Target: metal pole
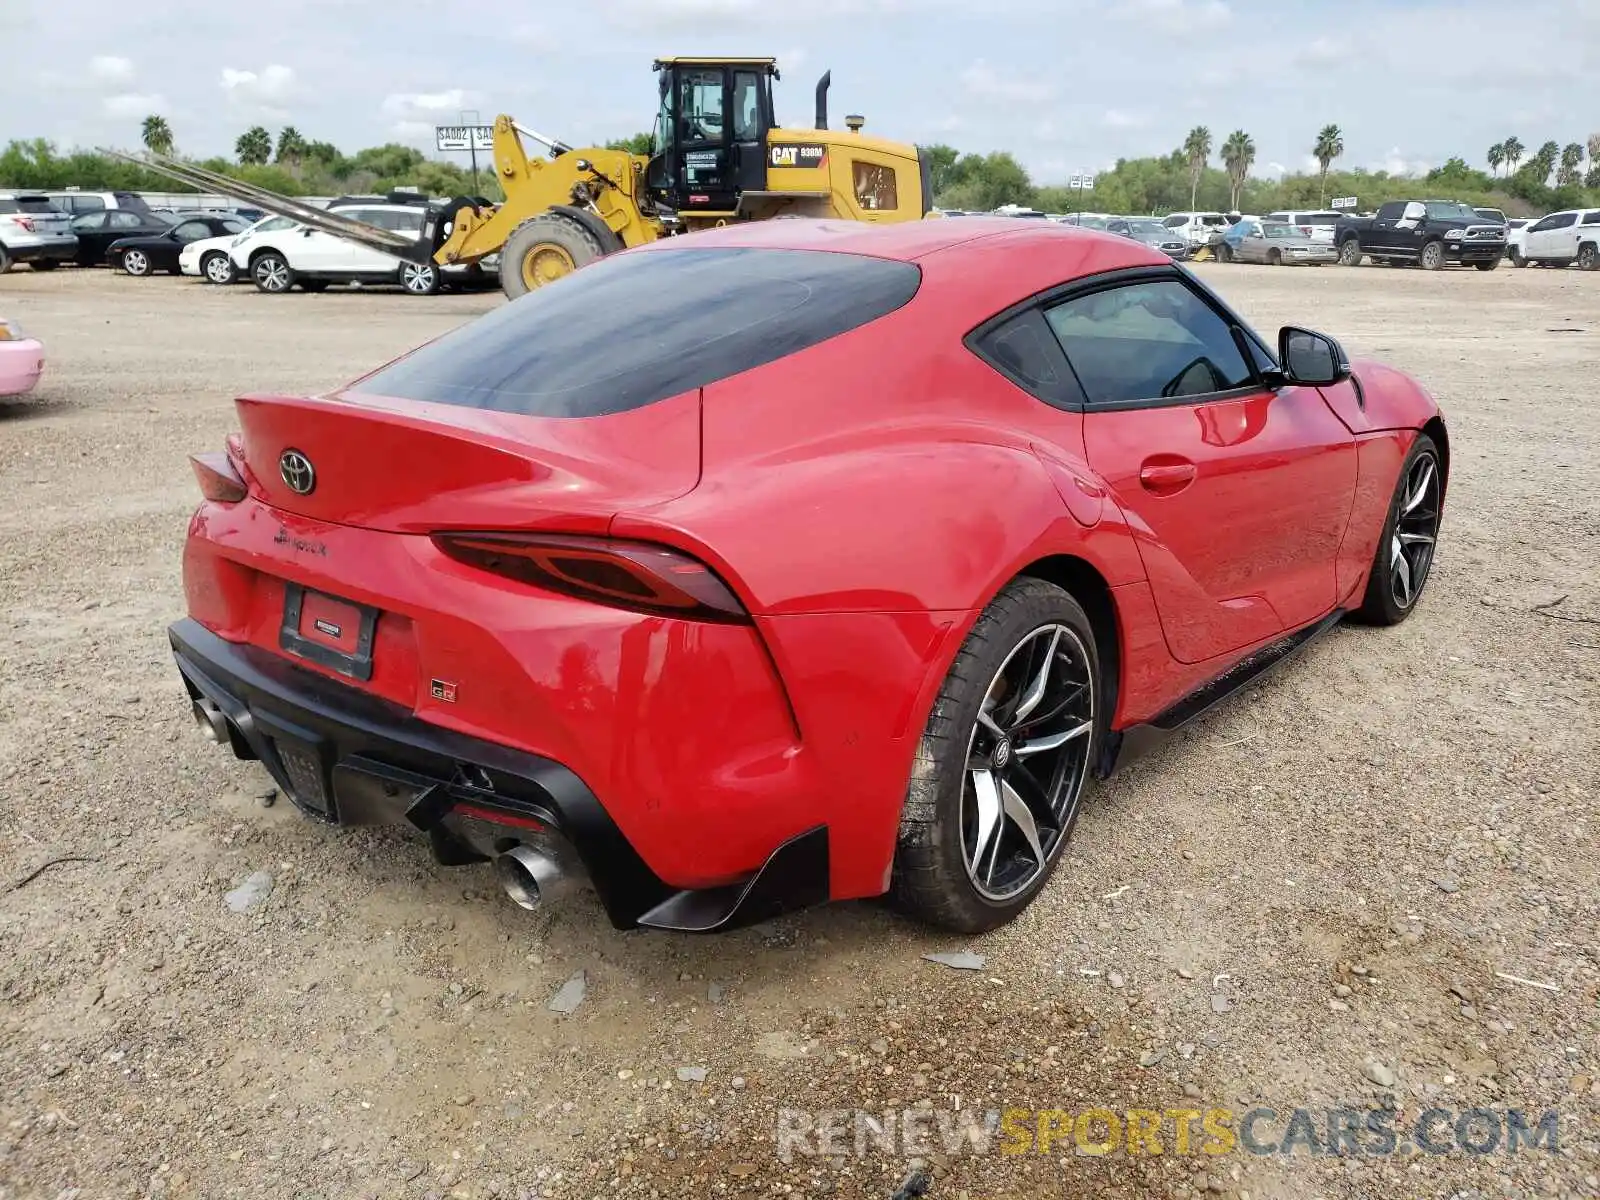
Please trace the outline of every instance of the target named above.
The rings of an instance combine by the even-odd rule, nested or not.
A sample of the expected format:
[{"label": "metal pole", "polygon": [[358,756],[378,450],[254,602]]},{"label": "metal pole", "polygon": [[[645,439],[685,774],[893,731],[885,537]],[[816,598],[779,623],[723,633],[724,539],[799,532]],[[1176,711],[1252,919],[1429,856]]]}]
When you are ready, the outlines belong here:
[{"label": "metal pole", "polygon": [[461,113],[462,122],[467,126],[471,167],[473,196],[479,195],[479,181],[475,134],[479,119],[479,114],[477,110],[466,110]]}]

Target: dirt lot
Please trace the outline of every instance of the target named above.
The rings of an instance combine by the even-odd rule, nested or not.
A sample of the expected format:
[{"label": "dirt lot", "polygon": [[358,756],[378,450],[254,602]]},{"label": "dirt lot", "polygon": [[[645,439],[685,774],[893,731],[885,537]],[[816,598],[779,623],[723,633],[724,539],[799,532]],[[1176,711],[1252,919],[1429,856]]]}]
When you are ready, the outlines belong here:
[{"label": "dirt lot", "polygon": [[[1415,618],[1395,631],[1344,628],[1095,795],[1056,881],[1019,923],[972,943],[927,935],[874,905],[844,905],[714,940],[613,932],[592,900],[532,917],[506,903],[487,869],[444,870],[401,834],[325,830],[262,798],[267,776],[199,741],[163,633],[182,608],[178,554],[195,491],[185,454],[222,446],[237,392],[327,387],[498,303],[498,296],[288,295],[75,271],[0,277],[0,310],[45,338],[49,377],[32,399],[0,404],[0,1197],[335,1197],[888,1196],[909,1169],[904,1139],[890,1152],[846,1129],[830,1158],[811,1136],[785,1164],[774,1136],[779,1110],[930,1108],[947,1129],[991,1109],[1275,1109],[1257,1144],[1281,1139],[1293,1108],[1392,1108],[1401,1131],[1427,1107],[1559,1110],[1559,1152],[1369,1156],[1209,1154],[1165,1140],[1163,1155],[1082,1154],[1068,1137],[1048,1153],[971,1153],[932,1136],[933,1197],[1467,1197],[1600,1195],[1600,857],[1596,843],[1600,678],[1600,277],[1553,271],[1306,270],[1198,267],[1265,330],[1296,320],[1419,374],[1452,419],[1455,469],[1432,588]],[[241,913],[224,897],[263,871],[271,894]],[[579,971],[587,991],[571,1016],[547,1003]],[[955,971],[921,955],[976,950],[983,968]]]}]

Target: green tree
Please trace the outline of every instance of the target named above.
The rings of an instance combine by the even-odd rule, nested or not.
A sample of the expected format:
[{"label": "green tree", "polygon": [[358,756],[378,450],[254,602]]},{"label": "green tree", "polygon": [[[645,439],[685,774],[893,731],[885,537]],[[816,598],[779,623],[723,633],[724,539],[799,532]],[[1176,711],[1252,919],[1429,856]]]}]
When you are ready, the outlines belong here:
[{"label": "green tree", "polygon": [[144,118],[141,128],[141,139],[147,150],[154,154],[165,156],[171,155],[173,148],[173,133],[166,118],[158,114],[151,114]]},{"label": "green tree", "polygon": [[1513,135],[1505,140],[1502,144],[1503,158],[1508,176],[1515,172],[1525,153],[1525,148],[1520,139]]},{"label": "green tree", "polygon": [[1254,142],[1244,130],[1235,130],[1227,139],[1222,148],[1222,158],[1229,181],[1229,211],[1238,211],[1239,203],[1245,180],[1255,159],[1256,149]]},{"label": "green tree", "polygon": [[1498,174],[1498,169],[1506,162],[1505,143],[1497,143],[1488,148],[1487,159],[1493,174]]},{"label": "green tree", "polygon": [[292,126],[286,126],[280,132],[278,137],[275,162],[297,168],[304,158],[307,144],[297,129]]},{"label": "green tree", "polygon": [[1319,131],[1312,152],[1319,164],[1320,171],[1319,182],[1319,207],[1326,206],[1326,180],[1331,163],[1343,155],[1345,147],[1340,128],[1335,124],[1328,124]]},{"label": "green tree", "polygon": [[943,144],[932,144],[917,147],[920,158],[928,162],[930,183],[933,195],[937,197],[955,182],[952,178],[952,172],[960,153],[953,147]]},{"label": "green tree", "polygon": [[240,163],[244,165],[259,165],[266,164],[272,155],[272,141],[270,133],[263,127],[258,125],[249,129],[236,140],[235,153]]},{"label": "green tree", "polygon": [[621,139],[616,139],[606,142],[604,148],[609,150],[625,152],[634,155],[650,155],[653,148],[653,135],[649,132],[640,132]]},{"label": "green tree", "polygon": [[1035,190],[1027,172],[1009,151],[997,151],[987,155],[967,154],[960,157],[950,168],[948,185],[943,193],[935,192],[941,207],[974,211],[991,211],[1006,204],[1030,205],[1034,202]]},{"label": "green tree", "polygon": [[1584,148],[1582,144],[1574,142],[1567,145],[1562,150],[1556,178],[1557,187],[1567,187],[1576,186],[1581,182]]},{"label": "green tree", "polygon": [[1554,171],[1560,159],[1561,149],[1555,140],[1546,140],[1530,159],[1527,168],[1534,182],[1542,184],[1546,182]]},{"label": "green tree", "polygon": [[1200,180],[1206,168],[1212,148],[1212,136],[1208,128],[1199,126],[1192,129],[1186,139],[1182,148],[1188,167],[1190,178],[1190,209],[1195,208]]}]

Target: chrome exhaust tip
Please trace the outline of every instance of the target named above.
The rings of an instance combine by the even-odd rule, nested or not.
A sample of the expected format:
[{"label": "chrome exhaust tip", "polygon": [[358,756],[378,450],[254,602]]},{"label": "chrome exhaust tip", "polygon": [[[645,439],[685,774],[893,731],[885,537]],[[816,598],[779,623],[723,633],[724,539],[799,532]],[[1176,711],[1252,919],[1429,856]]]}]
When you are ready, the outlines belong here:
[{"label": "chrome exhaust tip", "polygon": [[564,873],[558,863],[548,855],[528,845],[519,845],[495,857],[495,871],[508,897],[521,908],[531,911],[536,910],[556,893],[564,879]]},{"label": "chrome exhaust tip", "polygon": [[192,712],[197,727],[203,736],[213,743],[224,744],[230,742],[227,718],[216,706],[209,701],[203,699],[192,702]]}]

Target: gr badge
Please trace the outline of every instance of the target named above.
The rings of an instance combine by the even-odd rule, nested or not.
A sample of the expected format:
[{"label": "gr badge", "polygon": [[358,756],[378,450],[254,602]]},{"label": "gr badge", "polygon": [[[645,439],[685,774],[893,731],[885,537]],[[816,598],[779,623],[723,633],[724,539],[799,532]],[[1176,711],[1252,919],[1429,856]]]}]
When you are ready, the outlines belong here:
[{"label": "gr badge", "polygon": [[827,146],[820,144],[781,144],[771,146],[769,152],[769,165],[773,167],[818,168],[826,166]]}]

